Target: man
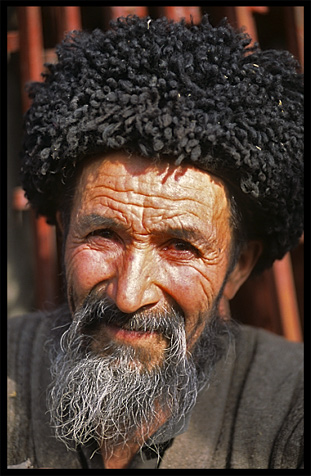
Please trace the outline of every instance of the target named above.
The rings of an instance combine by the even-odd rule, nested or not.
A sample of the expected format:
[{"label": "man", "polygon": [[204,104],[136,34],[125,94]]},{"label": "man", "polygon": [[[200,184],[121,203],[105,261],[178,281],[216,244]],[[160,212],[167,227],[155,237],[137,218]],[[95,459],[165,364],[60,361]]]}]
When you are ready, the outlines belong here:
[{"label": "man", "polygon": [[251,274],[260,273],[296,245],[303,230],[303,107],[302,78],[290,53],[250,48],[248,35],[235,31],[224,21],[215,29],[205,16],[199,26],[129,16],[116,21],[108,32],[72,33],[58,48],[58,64],[49,65],[43,82],[29,86],[33,103],[26,116],[22,174],[24,188],[31,205],[62,231],[66,305],[50,314],[37,313],[12,320],[10,336],[9,467],[62,468],[302,468],[303,461],[302,394],[302,347],[262,330],[235,324],[230,320],[228,302]]}]

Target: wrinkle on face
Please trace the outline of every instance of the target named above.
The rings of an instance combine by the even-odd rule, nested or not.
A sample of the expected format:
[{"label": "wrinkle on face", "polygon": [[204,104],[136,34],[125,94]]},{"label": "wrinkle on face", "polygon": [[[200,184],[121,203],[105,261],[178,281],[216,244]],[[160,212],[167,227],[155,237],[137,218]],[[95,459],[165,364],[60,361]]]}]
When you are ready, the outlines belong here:
[{"label": "wrinkle on face", "polygon": [[[200,315],[211,307],[222,286],[229,265],[232,234],[230,223],[230,207],[223,182],[212,175],[188,165],[177,166],[168,162],[153,164],[138,156],[128,157],[123,151],[93,158],[83,167],[78,181],[74,198],[69,232],[67,237],[65,258],[67,281],[75,300],[75,306],[79,307],[92,290],[99,289],[121,303],[121,294],[117,292],[122,288],[122,294],[126,296],[126,282],[130,283],[131,275],[124,275],[132,272],[137,286],[131,285],[131,293],[141,294],[141,303],[137,297],[137,305],[158,307],[163,306],[168,299],[177,304],[184,314],[187,333],[196,339],[205,326],[200,321]],[[178,240],[186,237],[199,251],[198,255],[180,251],[167,243]],[[89,238],[90,233],[110,222],[118,239],[107,240],[97,236]],[[128,264],[135,263],[135,269]]]}]

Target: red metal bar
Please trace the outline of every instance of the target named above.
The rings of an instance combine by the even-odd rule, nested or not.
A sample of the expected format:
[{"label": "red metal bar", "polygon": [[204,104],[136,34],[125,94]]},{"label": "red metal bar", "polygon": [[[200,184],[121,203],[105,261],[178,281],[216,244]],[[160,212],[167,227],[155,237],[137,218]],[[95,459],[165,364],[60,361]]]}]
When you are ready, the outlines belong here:
[{"label": "red metal bar", "polygon": [[33,212],[31,213],[33,222],[35,250],[36,256],[35,262],[36,306],[40,309],[53,309],[59,302],[59,292],[57,262],[55,227],[52,227],[46,223],[45,217],[40,216],[36,218]]},{"label": "red metal bar", "polygon": [[[22,84],[24,85],[30,81],[40,81],[41,79],[43,52],[43,40],[41,20],[41,12],[40,7],[35,7],[17,7],[20,36],[20,56],[21,76]],[[24,111],[28,109],[30,102],[23,86],[22,91],[22,101]]]},{"label": "red metal bar", "polygon": [[283,332],[284,336],[290,340],[295,341],[302,341],[302,334],[296,295],[290,255],[288,252],[285,257],[280,261],[275,261],[273,268],[273,272],[276,286],[278,302],[279,303]]},{"label": "red metal bar", "polygon": [[198,23],[201,19],[201,12],[200,7],[196,6],[165,6],[160,9],[162,10],[163,8],[163,14],[168,18],[177,21],[183,18],[184,18],[188,21],[190,21],[190,17],[192,16],[193,20],[194,23]]},{"label": "red metal bar", "polygon": [[278,302],[275,281],[271,267],[252,279],[248,279],[239,290],[234,298],[230,302],[230,306],[233,318],[243,323],[257,327],[262,327],[279,335],[283,335],[283,330],[281,320],[279,303]]},{"label": "red metal bar", "polygon": [[[29,108],[30,102],[24,90],[25,83],[32,81],[39,81],[42,79],[41,74],[43,67],[43,58],[44,58],[41,13],[40,7],[17,7],[19,25],[20,43],[20,60],[22,89],[23,107],[24,111]],[[34,224],[35,256],[36,272],[35,270],[36,302],[36,306],[41,309],[51,307],[55,304],[55,298],[58,293],[58,288],[56,262],[55,233],[55,229],[48,225],[43,217],[36,220],[33,215]]]},{"label": "red metal bar", "polygon": [[[55,228],[48,225],[43,217],[36,219],[32,214],[33,220],[35,246],[35,263],[36,303],[37,307],[42,308],[49,308],[55,306],[57,303],[59,285],[57,275],[57,260]],[[50,61],[55,59],[55,53],[49,55],[48,50],[45,55],[43,47],[43,41],[41,11],[40,7],[19,7],[18,11],[21,51],[20,50],[21,66],[21,77],[23,86],[27,82],[41,80],[41,73],[43,68],[43,64],[46,59]],[[59,24],[59,39],[61,40],[65,31],[81,28],[80,7],[53,7],[59,10],[57,26]],[[17,191],[14,195],[14,204],[20,208],[24,205],[21,199],[21,192]],[[30,104],[23,87],[23,109],[26,110]]]},{"label": "red metal bar", "polygon": [[122,16],[124,17],[130,15],[134,15],[134,14],[138,16],[143,17],[148,15],[148,11],[146,6],[110,6],[111,18],[115,19]]},{"label": "red metal bar", "polygon": [[[253,16],[254,7],[235,6],[235,11],[237,24],[238,28],[245,27],[247,32],[250,36],[252,38],[253,42],[257,42],[258,38],[256,26]],[[264,7],[262,8],[266,8],[268,7]]]},{"label": "red metal bar", "polygon": [[13,53],[19,50],[19,32],[17,31],[9,31],[7,34],[7,53]]},{"label": "red metal bar", "polygon": [[258,13],[264,14],[268,13],[269,9],[269,7],[267,6],[248,6],[246,8],[253,12]]},{"label": "red metal bar", "polygon": [[293,9],[294,9],[294,13],[295,27],[298,46],[299,58],[300,63],[303,68],[304,64],[304,7],[300,6],[294,6]]},{"label": "red metal bar", "polygon": [[57,19],[58,38],[60,42],[66,33],[73,30],[81,30],[81,24],[82,26],[80,7],[58,6],[54,7]]},{"label": "red metal bar", "polygon": [[81,14],[80,7],[74,7],[64,6],[66,7],[61,7],[64,13],[64,30],[66,31],[70,31],[76,29],[80,30],[81,28]]}]

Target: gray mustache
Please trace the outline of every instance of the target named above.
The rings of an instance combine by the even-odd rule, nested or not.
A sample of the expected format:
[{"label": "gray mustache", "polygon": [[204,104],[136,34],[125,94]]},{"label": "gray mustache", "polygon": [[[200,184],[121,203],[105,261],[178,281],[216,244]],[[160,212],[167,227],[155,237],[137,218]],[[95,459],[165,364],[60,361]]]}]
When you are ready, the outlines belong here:
[{"label": "gray mustache", "polygon": [[142,332],[157,332],[169,337],[181,327],[184,327],[184,316],[180,311],[169,305],[166,309],[157,311],[149,310],[143,310],[133,313],[125,313],[119,310],[117,306],[106,298],[102,299],[97,299],[92,296],[86,298],[82,307],[75,313],[74,320],[82,333],[89,331],[100,325],[112,325],[127,330]]}]

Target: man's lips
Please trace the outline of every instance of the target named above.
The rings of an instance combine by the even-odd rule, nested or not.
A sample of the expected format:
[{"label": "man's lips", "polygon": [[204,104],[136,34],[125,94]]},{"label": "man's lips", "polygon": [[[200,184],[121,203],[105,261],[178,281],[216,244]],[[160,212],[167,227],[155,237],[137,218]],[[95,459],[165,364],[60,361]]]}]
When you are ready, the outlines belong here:
[{"label": "man's lips", "polygon": [[108,337],[119,340],[125,341],[129,341],[131,342],[145,339],[149,339],[159,334],[157,332],[147,331],[140,331],[130,330],[120,327],[113,325],[106,325],[105,328]]}]

